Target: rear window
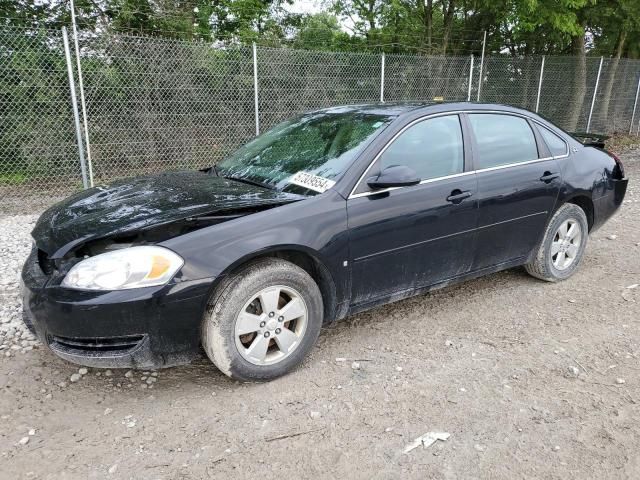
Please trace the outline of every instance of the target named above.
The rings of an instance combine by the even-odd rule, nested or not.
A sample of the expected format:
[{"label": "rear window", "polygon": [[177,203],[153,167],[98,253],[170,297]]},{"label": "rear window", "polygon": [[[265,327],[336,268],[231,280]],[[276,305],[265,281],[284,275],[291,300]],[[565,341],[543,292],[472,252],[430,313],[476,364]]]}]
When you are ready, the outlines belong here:
[{"label": "rear window", "polygon": [[567,154],[568,148],[567,143],[560,137],[546,128],[541,126],[540,125],[538,129],[544,140],[552,155],[553,156],[561,156]]},{"label": "rear window", "polygon": [[534,160],[538,158],[538,152],[534,134],[528,123],[524,118],[502,114],[470,114],[469,119],[476,138],[478,149],[478,169],[482,169]]}]

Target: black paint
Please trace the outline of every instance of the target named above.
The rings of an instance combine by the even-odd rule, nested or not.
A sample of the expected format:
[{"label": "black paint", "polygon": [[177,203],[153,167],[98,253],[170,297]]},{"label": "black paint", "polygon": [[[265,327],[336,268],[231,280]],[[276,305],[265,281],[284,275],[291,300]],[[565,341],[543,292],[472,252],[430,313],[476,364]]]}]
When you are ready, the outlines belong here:
[{"label": "black paint", "polygon": [[[32,232],[38,248],[55,261],[53,274],[42,272],[36,248],[23,268],[25,310],[40,337],[65,358],[83,364],[98,366],[157,366],[187,362],[199,349],[200,326],[208,297],[227,274],[254,257],[277,254],[300,262],[317,278],[324,296],[326,322],[381,304],[527,262],[534,253],[550,216],[564,202],[574,202],[586,209],[592,231],[600,226],[621,206],[628,180],[619,178],[613,157],[596,148],[586,147],[555,126],[531,112],[499,105],[455,104],[343,107],[332,109],[378,111],[397,116],[393,122],[362,151],[332,189],[322,194],[305,197],[223,179],[207,172],[173,172],[117,182],[108,188],[95,188],[73,196],[45,212]],[[465,143],[465,175],[443,179],[354,198],[348,197],[373,159],[388,141],[407,124],[428,114],[459,111]],[[157,243],[173,250],[185,259],[184,267],[167,286],[111,292],[86,292],[60,288],[65,264],[88,242],[134,234],[152,228],[173,232],[172,226],[202,216],[193,228],[166,235]],[[474,139],[464,112],[490,110],[519,114],[539,122],[568,141],[570,156],[475,173]],[[93,339],[101,345],[110,338],[143,338],[133,351],[108,354],[102,351],[61,352],[52,336],[78,340],[79,346]],[[549,156],[548,149],[535,131],[540,157]],[[380,173],[373,166],[355,193],[367,191],[366,177]],[[222,217],[224,221],[211,226],[206,222]]]}]

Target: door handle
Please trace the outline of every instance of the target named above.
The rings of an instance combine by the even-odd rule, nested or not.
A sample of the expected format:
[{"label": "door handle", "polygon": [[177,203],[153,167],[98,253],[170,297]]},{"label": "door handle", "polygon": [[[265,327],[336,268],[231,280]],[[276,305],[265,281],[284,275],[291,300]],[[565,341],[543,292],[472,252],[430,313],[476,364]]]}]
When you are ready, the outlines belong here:
[{"label": "door handle", "polygon": [[549,183],[560,176],[559,175],[558,173],[552,173],[548,171],[544,171],[543,177],[542,175],[539,180],[546,183]]},{"label": "door handle", "polygon": [[445,199],[449,202],[454,204],[458,204],[462,202],[463,200],[472,196],[472,192],[468,191],[462,191],[458,189],[456,189],[451,192],[451,194]]}]

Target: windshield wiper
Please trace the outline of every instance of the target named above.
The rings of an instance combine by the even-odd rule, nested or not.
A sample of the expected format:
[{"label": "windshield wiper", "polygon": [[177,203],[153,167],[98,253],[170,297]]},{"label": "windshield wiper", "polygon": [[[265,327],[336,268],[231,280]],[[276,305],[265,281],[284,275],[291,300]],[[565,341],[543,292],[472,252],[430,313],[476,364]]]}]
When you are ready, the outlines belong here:
[{"label": "windshield wiper", "polygon": [[272,185],[254,180],[251,180],[246,178],[230,176],[225,176],[221,177],[229,180],[232,180],[248,184],[264,188],[271,190],[276,190],[276,187]]}]

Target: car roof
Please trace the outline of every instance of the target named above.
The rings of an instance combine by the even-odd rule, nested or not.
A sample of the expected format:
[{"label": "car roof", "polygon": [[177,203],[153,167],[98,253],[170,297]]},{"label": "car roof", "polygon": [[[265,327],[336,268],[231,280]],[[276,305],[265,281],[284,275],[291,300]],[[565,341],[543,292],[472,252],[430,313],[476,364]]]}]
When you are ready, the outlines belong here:
[{"label": "car roof", "polygon": [[374,103],[336,106],[315,110],[319,112],[336,113],[350,113],[354,112],[398,116],[409,113],[433,113],[464,110],[486,110],[501,111],[524,114],[530,116],[538,117],[532,111],[501,104],[480,103],[474,102],[432,102],[404,102]]},{"label": "car roof", "polygon": [[423,102],[395,102],[391,103],[379,103],[359,104],[334,106],[317,110],[317,112],[336,113],[360,113],[379,114],[393,116],[397,116],[430,105],[429,103]]}]

